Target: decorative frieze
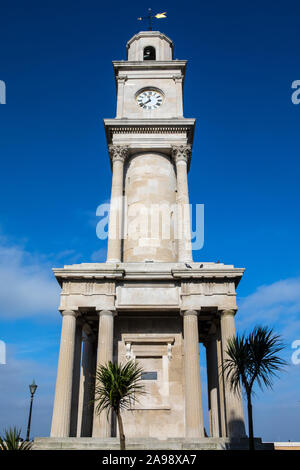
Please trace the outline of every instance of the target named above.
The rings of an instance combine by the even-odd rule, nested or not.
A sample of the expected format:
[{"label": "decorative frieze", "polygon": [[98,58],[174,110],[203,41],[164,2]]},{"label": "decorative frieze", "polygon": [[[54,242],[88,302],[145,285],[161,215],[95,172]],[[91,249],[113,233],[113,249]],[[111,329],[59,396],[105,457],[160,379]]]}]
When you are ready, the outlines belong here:
[{"label": "decorative frieze", "polygon": [[63,281],[63,287],[62,294],[67,295],[83,295],[85,296],[101,294],[110,295],[115,296],[115,282],[99,282],[92,280],[86,281],[88,280],[74,280],[72,281]]},{"label": "decorative frieze", "polygon": [[112,127],[110,130],[111,134],[178,134],[182,133],[184,134],[190,131],[190,127],[174,126],[165,126],[163,127],[159,126],[155,126],[150,126],[128,126],[124,126]]},{"label": "decorative frieze", "polygon": [[94,282],[90,281],[87,281],[84,285],[85,295],[92,295],[94,292]]},{"label": "decorative frieze", "polygon": [[203,282],[195,280],[196,281],[181,281],[181,296],[196,295],[204,295],[208,296],[213,295],[235,295],[235,285],[233,281],[231,282],[221,281],[219,282],[215,280],[213,281],[209,281]]},{"label": "decorative frieze", "polygon": [[105,291],[106,295],[115,295],[115,283],[113,282],[106,282],[105,285]]}]

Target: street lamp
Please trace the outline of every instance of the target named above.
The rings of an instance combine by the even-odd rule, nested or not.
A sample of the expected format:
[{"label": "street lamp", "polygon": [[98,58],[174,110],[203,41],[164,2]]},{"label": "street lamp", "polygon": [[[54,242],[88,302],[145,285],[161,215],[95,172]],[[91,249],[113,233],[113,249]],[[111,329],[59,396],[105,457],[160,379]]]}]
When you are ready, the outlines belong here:
[{"label": "street lamp", "polygon": [[34,379],[31,385],[29,385],[29,386],[31,397],[30,403],[30,407],[28,423],[26,439],[26,441],[29,441],[30,431],[31,419],[33,400],[34,394],[37,388],[37,384],[36,386]]}]

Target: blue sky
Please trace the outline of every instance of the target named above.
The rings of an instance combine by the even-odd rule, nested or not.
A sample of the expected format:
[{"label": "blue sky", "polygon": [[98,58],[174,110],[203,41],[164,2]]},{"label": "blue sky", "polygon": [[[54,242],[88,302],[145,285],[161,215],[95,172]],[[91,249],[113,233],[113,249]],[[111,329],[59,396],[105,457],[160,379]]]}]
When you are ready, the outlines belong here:
[{"label": "blue sky", "polygon": [[[254,401],[255,433],[265,440],[300,440],[299,422],[300,418],[300,366],[291,364],[292,342],[300,338],[299,174],[300,164],[299,139],[300,107],[291,103],[292,82],[300,78],[299,45],[299,1],[274,2],[263,0],[250,2],[230,1],[190,2],[185,9],[180,1],[113,3],[90,1],[15,1],[1,6],[0,55],[0,79],[6,82],[7,105],[0,105],[0,155],[1,159],[0,212],[0,339],[7,344],[7,365],[0,365],[0,429],[15,424],[26,430],[29,401],[28,386],[34,376],[39,387],[36,393],[32,423],[32,435],[49,435],[60,335],[60,317],[57,311],[59,291],[50,269],[77,262],[104,261],[106,244],[96,237],[96,207],[110,196],[111,175],[102,119],[115,116],[115,87],[111,60],[126,59],[126,41],[143,28],[137,17],[146,14],[149,5],[155,11],[168,11],[168,19],[155,22],[158,28],[175,42],[175,58],[188,60],[185,88],[184,116],[197,118],[189,185],[191,202],[205,204],[205,243],[203,249],[194,254],[194,260],[223,262],[247,269],[238,289],[239,312],[236,318],[238,331],[251,328],[256,323],[268,324],[282,335],[287,345],[285,356],[290,365],[271,391],[257,394]],[[202,357],[202,377],[205,403],[205,365]]]}]

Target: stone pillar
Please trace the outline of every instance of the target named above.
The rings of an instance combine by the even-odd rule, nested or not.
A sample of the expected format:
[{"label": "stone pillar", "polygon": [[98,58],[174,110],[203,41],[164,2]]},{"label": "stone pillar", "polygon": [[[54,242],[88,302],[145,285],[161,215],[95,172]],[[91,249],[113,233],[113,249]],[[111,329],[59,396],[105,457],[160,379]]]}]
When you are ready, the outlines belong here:
[{"label": "stone pillar", "polygon": [[117,113],[116,118],[121,118],[123,117],[124,99],[124,90],[125,84],[127,80],[127,76],[118,76],[117,79],[118,86],[117,101]]},{"label": "stone pillar", "polygon": [[[225,405],[226,423],[227,433],[228,437],[245,437],[245,429],[243,408],[242,395],[238,395],[231,390],[229,383],[225,375],[223,379],[224,381]],[[234,318],[235,314],[235,310],[223,310],[221,313],[221,331],[222,353],[222,359],[223,363],[228,357],[226,353],[228,339],[229,339],[235,336],[235,322]]]},{"label": "stone pillar", "polygon": [[108,239],[107,258],[107,262],[121,262],[122,244],[123,218],[124,209],[123,211],[123,190],[124,168],[124,162],[128,153],[128,147],[121,145],[109,145],[109,151],[112,162],[112,181],[111,196],[110,209],[109,224]]},{"label": "stone pillar", "polygon": [[81,356],[82,334],[82,322],[81,318],[77,318],[76,322],[75,339],[74,362],[73,370],[72,389],[72,399],[71,412],[70,437],[76,437],[77,433],[78,408],[79,400],[80,375],[81,367]]},{"label": "stone pillar", "polygon": [[226,419],[225,408],[225,403],[224,380],[223,374],[222,357],[222,346],[220,334],[220,326],[219,324],[217,335],[217,352],[218,370],[218,374],[219,396],[219,402],[220,406],[219,410],[220,418],[220,437],[227,437]]},{"label": "stone pillar", "polygon": [[203,413],[202,406],[200,372],[199,349],[198,326],[198,313],[194,310],[189,310],[184,312],[184,361],[185,383],[185,423],[186,437],[204,437]]},{"label": "stone pillar", "polygon": [[177,111],[177,117],[182,117],[183,115],[183,108],[182,91],[183,87],[182,85],[183,79],[183,75],[181,74],[179,75],[175,75],[174,74],[173,79],[176,85],[176,91]]},{"label": "stone pillar", "polygon": [[[113,359],[113,334],[114,318],[115,312],[107,310],[103,310],[99,312],[99,329],[98,338],[97,361],[97,366],[106,364]],[[101,413],[99,417],[94,410],[93,430],[92,435],[94,437],[111,437],[111,420],[109,417],[107,420],[107,413],[105,412]]]},{"label": "stone pillar", "polygon": [[208,395],[209,411],[209,417],[210,437],[220,437],[220,415],[219,411],[220,407],[219,396],[219,378],[218,371],[217,348],[217,340],[215,336],[209,338],[206,344],[207,372]]},{"label": "stone pillar", "polygon": [[70,435],[71,412],[72,394],[73,371],[75,346],[76,319],[77,313],[72,310],[66,310],[62,312],[62,324],[61,337],[57,376],[55,396],[51,432],[51,437],[69,437]]},{"label": "stone pillar", "polygon": [[178,262],[192,262],[191,231],[188,185],[187,176],[187,166],[191,153],[191,145],[181,145],[179,146],[172,146],[172,155],[176,165],[177,179],[177,227],[178,249]]},{"label": "stone pillar", "polygon": [[77,437],[92,437],[93,415],[93,407],[91,401],[93,400],[94,380],[96,366],[95,347],[94,335],[85,333],[83,337],[82,366],[81,364],[80,393],[78,416]]}]

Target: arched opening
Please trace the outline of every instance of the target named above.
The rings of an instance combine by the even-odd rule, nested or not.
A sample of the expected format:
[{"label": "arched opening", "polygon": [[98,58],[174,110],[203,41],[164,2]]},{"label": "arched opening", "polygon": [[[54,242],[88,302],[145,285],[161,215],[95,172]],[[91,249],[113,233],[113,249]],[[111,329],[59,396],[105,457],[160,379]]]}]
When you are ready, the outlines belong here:
[{"label": "arched opening", "polygon": [[152,46],[148,46],[144,48],[143,59],[144,60],[156,60],[156,52],[154,47]]}]

